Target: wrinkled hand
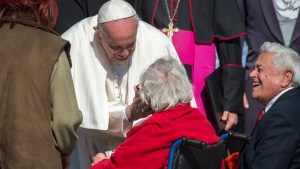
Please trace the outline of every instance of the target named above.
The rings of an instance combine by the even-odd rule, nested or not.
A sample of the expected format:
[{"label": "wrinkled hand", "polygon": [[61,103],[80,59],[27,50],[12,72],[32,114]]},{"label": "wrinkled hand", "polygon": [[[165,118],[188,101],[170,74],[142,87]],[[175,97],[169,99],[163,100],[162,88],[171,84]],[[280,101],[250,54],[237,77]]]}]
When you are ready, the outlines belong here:
[{"label": "wrinkled hand", "polygon": [[235,113],[233,113],[228,111],[224,111],[222,115],[221,120],[222,121],[225,123],[225,126],[224,130],[227,131],[232,128],[232,127],[238,123],[238,115]]},{"label": "wrinkled hand", "polygon": [[132,121],[137,120],[137,119],[146,117],[154,112],[151,108],[151,105],[149,105],[143,102],[142,101],[138,92],[138,90],[135,86],[135,98],[134,96],[132,104],[126,107],[126,114],[129,121]]},{"label": "wrinkled hand", "polygon": [[96,154],[93,158],[92,157],[93,161],[92,165],[94,165],[103,160],[104,159],[108,159],[103,153],[100,153]]},{"label": "wrinkled hand", "polygon": [[71,157],[70,156],[72,155],[61,155],[61,157],[62,165],[63,169],[68,169],[70,167],[71,163]]},{"label": "wrinkled hand", "polygon": [[[227,111],[224,111],[222,115],[221,120],[222,121],[225,123],[225,127],[224,130],[227,131],[229,130],[238,123],[238,115],[236,113]],[[243,99],[243,103],[245,109],[249,108],[249,104],[245,93],[244,92]]]}]

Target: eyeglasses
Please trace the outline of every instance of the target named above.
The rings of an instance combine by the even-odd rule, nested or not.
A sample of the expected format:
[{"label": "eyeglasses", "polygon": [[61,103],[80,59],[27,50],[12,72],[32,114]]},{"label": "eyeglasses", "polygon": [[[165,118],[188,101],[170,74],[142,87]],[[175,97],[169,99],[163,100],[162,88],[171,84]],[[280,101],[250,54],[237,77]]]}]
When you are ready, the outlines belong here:
[{"label": "eyeglasses", "polygon": [[109,48],[111,50],[117,53],[122,53],[125,49],[130,52],[131,51],[135,49],[136,41],[134,41],[128,45],[124,46],[109,44],[109,43],[105,41],[105,42]]},{"label": "eyeglasses", "polygon": [[[107,41],[107,37],[105,36],[103,31],[100,30],[102,29],[97,27],[97,38],[100,43],[102,42],[100,41],[105,42],[101,44],[103,45],[103,44],[108,47],[108,49],[116,53],[121,53],[126,49],[130,54],[135,48],[136,44],[136,40],[135,40],[129,44],[125,46],[123,46],[112,44]],[[99,34],[102,34],[102,38],[100,38],[101,35]]]},{"label": "eyeglasses", "polygon": [[[108,42],[107,41],[107,40],[103,38],[102,41],[102,45],[104,44],[108,49],[116,53],[122,53],[125,49],[129,52],[131,53],[135,48],[136,44],[136,40],[135,40],[128,45],[125,46],[115,45]],[[101,41],[99,37],[99,35],[97,35],[97,38],[100,43]]]}]

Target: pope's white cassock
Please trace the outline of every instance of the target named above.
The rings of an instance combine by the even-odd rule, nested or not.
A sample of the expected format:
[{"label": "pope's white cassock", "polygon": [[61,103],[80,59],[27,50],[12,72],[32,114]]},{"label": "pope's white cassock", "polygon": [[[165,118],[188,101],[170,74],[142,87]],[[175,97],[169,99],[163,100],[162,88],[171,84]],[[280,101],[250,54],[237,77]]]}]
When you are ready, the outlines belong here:
[{"label": "pope's white cassock", "polygon": [[96,153],[101,152],[108,154],[108,152],[120,144],[124,139],[128,130],[133,126],[127,119],[125,115],[125,107],[133,102],[134,94],[134,86],[138,84],[139,76],[143,70],[151,64],[157,59],[164,56],[171,56],[178,59],[177,53],[170,40],[165,35],[155,28],[143,21],[139,21],[136,42],[136,47],[132,56],[124,63],[117,65],[109,61],[104,50],[101,45],[97,40],[93,26],[97,26],[97,15],[83,20],[76,24],[62,35],[63,38],[69,40],[71,44],[72,74],[74,85],[79,107],[83,114],[83,122],[81,126],[78,130],[79,141],[77,146],[72,155],[72,169],[78,168],[87,169],[91,164],[92,158]]}]

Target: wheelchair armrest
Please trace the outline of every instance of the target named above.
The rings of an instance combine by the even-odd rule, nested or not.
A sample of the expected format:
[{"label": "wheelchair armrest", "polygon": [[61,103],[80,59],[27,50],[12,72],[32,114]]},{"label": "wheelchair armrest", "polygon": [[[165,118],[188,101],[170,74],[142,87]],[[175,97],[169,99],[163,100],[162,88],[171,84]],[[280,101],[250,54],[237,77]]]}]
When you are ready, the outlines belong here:
[{"label": "wheelchair armrest", "polygon": [[251,136],[249,136],[245,134],[235,132],[231,131],[228,131],[228,138],[231,139],[237,140],[247,143],[251,143]]},{"label": "wheelchair armrest", "polygon": [[185,146],[191,146],[201,148],[203,150],[205,150],[207,147],[207,143],[204,142],[199,140],[184,138],[182,138],[182,145]]}]

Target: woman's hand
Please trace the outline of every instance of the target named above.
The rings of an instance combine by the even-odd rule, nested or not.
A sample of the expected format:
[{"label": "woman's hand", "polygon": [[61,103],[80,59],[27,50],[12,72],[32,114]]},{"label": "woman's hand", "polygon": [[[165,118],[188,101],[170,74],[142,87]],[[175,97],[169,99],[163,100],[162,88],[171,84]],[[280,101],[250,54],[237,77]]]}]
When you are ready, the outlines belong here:
[{"label": "woman's hand", "polygon": [[97,154],[93,157],[93,161],[92,165],[94,165],[103,160],[104,159],[108,159],[103,153],[99,153]]},{"label": "woman's hand", "polygon": [[154,112],[151,108],[151,105],[145,104],[147,103],[142,102],[142,99],[140,97],[138,90],[139,90],[137,86],[136,85],[134,89],[135,91],[135,98],[134,96],[132,104],[127,106],[125,112],[126,110],[126,115],[129,121],[131,121],[131,122],[140,118],[144,118],[153,113]]}]

